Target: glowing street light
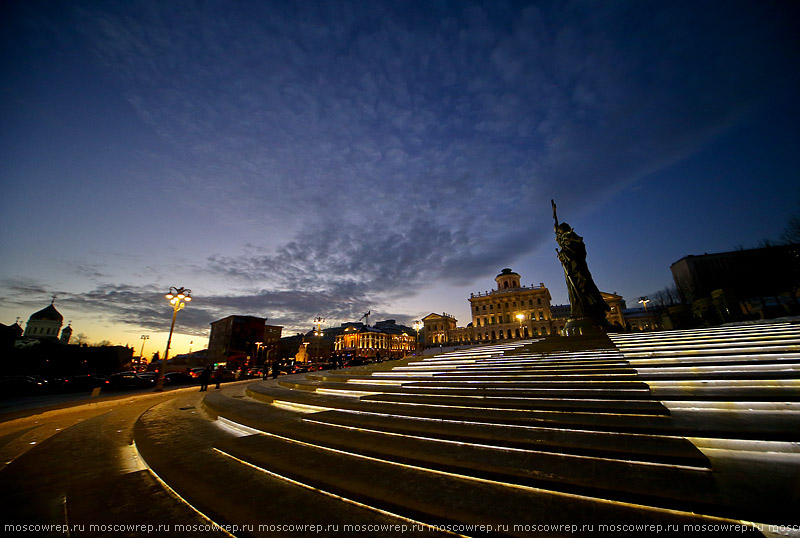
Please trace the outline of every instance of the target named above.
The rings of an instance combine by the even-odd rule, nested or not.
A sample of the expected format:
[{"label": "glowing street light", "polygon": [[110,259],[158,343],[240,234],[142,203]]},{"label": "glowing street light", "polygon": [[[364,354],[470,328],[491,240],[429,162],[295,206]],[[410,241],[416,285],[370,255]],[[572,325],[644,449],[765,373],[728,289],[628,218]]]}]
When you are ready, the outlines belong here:
[{"label": "glowing street light", "polygon": [[640,297],[638,301],[638,303],[643,304],[646,314],[647,312],[647,303],[651,302],[649,298],[645,296],[646,297]]},{"label": "glowing street light", "polygon": [[315,336],[322,336],[322,326],[325,322],[324,318],[318,317],[314,319],[313,324],[315,328],[314,333]]},{"label": "glowing street light", "polygon": [[525,315],[521,313],[520,313],[515,316],[519,321],[519,326],[520,338],[524,338],[523,325],[523,320],[525,319]]},{"label": "glowing street light", "polygon": [[171,287],[165,297],[173,307],[173,314],[171,327],[168,339],[165,353],[160,365],[155,391],[159,392],[163,391],[164,375],[171,344],[171,340],[174,329],[177,313],[185,307],[185,303],[191,301],[191,289]]},{"label": "glowing street light", "polygon": [[418,351],[419,348],[419,330],[425,326],[421,320],[417,320],[413,322],[413,327],[416,331],[415,345]]}]

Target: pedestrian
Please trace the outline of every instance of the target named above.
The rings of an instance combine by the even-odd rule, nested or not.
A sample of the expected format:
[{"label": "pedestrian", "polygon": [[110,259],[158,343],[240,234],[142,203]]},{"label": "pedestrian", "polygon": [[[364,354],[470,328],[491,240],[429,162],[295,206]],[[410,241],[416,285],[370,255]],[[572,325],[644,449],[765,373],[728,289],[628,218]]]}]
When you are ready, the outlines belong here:
[{"label": "pedestrian", "polygon": [[210,366],[206,366],[199,376],[200,386],[200,391],[207,391],[207,389],[211,375],[211,371]]},{"label": "pedestrian", "polygon": [[216,389],[220,389],[221,382],[222,378],[222,373],[220,367],[215,370],[214,376],[214,380],[216,384]]},{"label": "pedestrian", "polygon": [[280,364],[278,360],[279,359],[275,359],[272,364],[272,378],[275,379],[278,377],[279,373],[279,368]]}]

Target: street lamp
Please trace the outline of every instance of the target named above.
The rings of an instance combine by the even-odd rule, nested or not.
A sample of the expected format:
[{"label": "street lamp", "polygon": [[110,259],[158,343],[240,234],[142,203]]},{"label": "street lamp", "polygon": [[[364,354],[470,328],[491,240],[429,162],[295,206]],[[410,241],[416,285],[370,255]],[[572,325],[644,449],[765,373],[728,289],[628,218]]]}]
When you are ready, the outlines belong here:
[{"label": "street lamp", "polygon": [[519,313],[515,316],[519,321],[519,326],[520,338],[523,338],[524,336],[523,328],[522,323],[525,318],[524,314]]},{"label": "street lamp", "polygon": [[640,297],[638,303],[643,304],[646,314],[647,312],[647,303],[651,302],[650,301],[649,298],[645,296],[646,297]]},{"label": "street lamp", "polygon": [[322,327],[325,322],[324,318],[320,317],[316,317],[313,321],[313,324],[315,328],[314,332],[315,340],[315,348],[316,354],[315,356],[318,360],[321,356],[321,346],[320,339],[323,335]]},{"label": "street lamp", "polygon": [[413,327],[416,331],[415,344],[416,350],[414,351],[418,351],[419,347],[419,330],[424,327],[424,324],[419,320],[418,320],[413,323]]},{"label": "street lamp", "polygon": [[141,366],[142,359],[144,358],[143,352],[146,341],[146,340],[150,338],[150,336],[148,335],[141,335],[142,342],[142,347],[140,353],[139,361],[138,362],[139,366]]},{"label": "street lamp", "polygon": [[163,391],[164,376],[166,365],[168,359],[172,336],[174,329],[177,313],[185,307],[185,303],[191,301],[191,289],[171,287],[165,297],[173,307],[173,314],[171,327],[168,339],[165,353],[160,365],[155,391],[159,392]]}]

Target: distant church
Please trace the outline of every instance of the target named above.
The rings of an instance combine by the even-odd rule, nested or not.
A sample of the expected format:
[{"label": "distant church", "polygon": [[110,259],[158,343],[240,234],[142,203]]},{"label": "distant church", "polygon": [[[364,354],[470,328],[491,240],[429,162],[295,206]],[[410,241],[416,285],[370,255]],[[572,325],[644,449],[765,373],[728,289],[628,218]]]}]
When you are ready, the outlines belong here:
[{"label": "distant church", "polygon": [[[63,323],[63,317],[54,306],[55,296],[49,306],[31,315],[27,323],[23,338],[28,339],[50,340],[58,339],[59,331]],[[72,329],[70,324],[61,331],[60,342],[64,344],[68,344],[72,334]]]}]

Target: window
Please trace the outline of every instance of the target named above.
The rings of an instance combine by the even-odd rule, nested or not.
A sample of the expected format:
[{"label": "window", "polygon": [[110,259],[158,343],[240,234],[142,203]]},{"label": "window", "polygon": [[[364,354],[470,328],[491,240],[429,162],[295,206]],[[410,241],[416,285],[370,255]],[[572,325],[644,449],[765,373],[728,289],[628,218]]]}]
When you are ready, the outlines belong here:
[{"label": "window", "polygon": [[538,298],[537,300],[537,304],[540,305],[542,304],[541,299],[542,298]]}]

